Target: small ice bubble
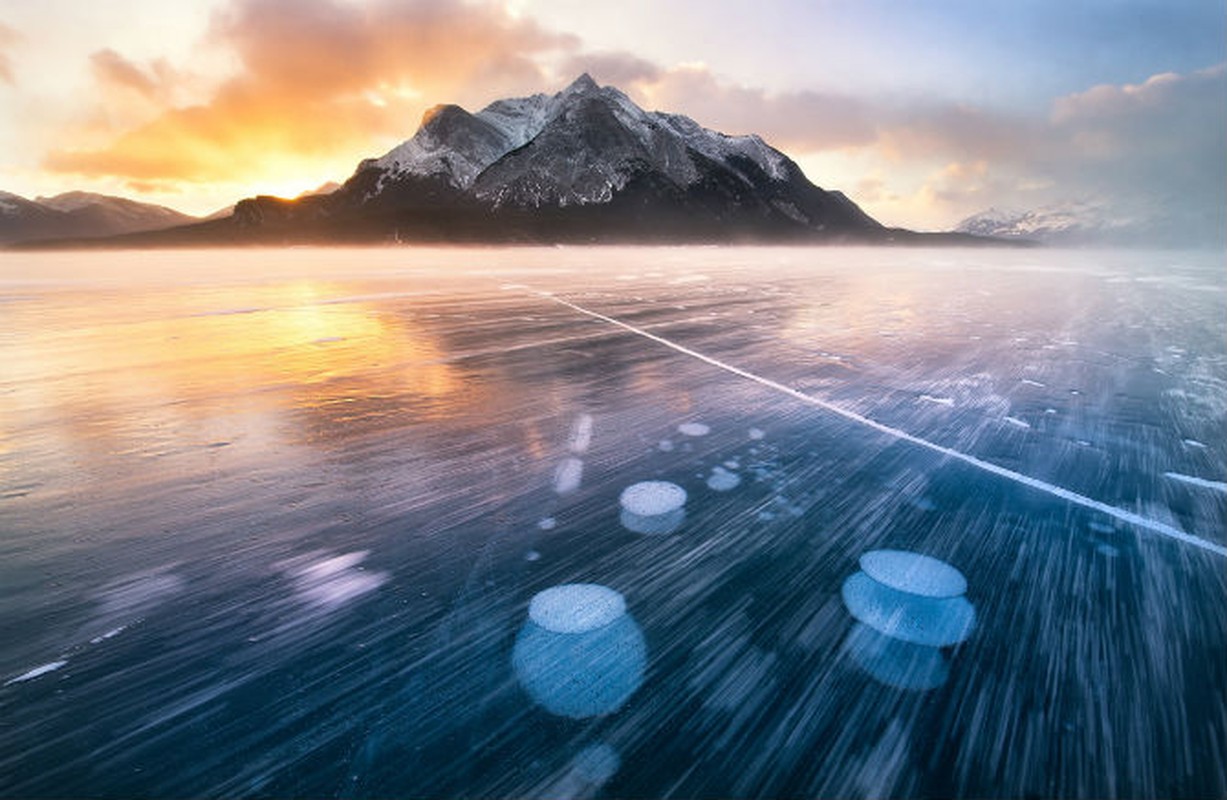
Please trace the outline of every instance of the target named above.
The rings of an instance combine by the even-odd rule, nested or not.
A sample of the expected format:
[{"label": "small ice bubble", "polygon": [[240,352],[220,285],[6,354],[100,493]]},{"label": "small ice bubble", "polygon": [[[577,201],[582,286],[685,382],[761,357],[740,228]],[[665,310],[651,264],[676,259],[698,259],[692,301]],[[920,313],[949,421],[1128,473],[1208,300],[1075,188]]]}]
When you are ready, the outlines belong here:
[{"label": "small ice bubble", "polygon": [[872,550],[861,555],[859,565],[869,577],[886,586],[908,593],[935,598],[954,597],[965,593],[967,586],[966,579],[959,570],[944,561],[914,552],[898,550]]},{"label": "small ice bubble", "polygon": [[1043,388],[1046,385],[1043,383],[1035,380],[1029,379],[1022,379],[1021,383],[1026,385]]},{"label": "small ice bubble", "polygon": [[34,668],[5,682],[5,686],[16,683],[28,681],[59,669],[67,664],[68,660],[58,660]]},{"label": "small ice bubble", "polygon": [[1201,449],[1205,449],[1206,445],[1199,441],[1192,439],[1184,439],[1183,442],[1186,446]]},{"label": "small ice bubble", "polygon": [[762,440],[765,436],[765,432],[757,427],[749,429],[748,435],[751,440]]},{"label": "small ice bubble", "polygon": [[712,471],[711,475],[707,478],[706,485],[714,491],[722,492],[729,491],[737,487],[741,482],[740,476],[721,467],[715,467]]},{"label": "small ice bubble", "polygon": [[1096,547],[1096,551],[1100,554],[1108,558],[1116,558],[1119,554],[1118,548],[1106,543],[1101,543]]},{"label": "small ice bubble", "polygon": [[540,560],[541,555],[538,551],[534,550],[530,550],[525,553],[524,558],[526,561],[533,562]]},{"label": "small ice bubble", "polygon": [[1091,520],[1087,525],[1088,529],[1098,533],[1114,533],[1115,529],[1113,525],[1095,520]]},{"label": "small ice bubble", "polygon": [[658,444],[658,449],[663,452],[670,452],[674,450],[674,443],[669,439],[662,439]]},{"label": "small ice bubble", "polygon": [[622,508],[633,514],[650,517],[666,514],[682,508],[687,500],[686,490],[676,484],[665,481],[645,481],[630,485],[620,494],[620,504]]},{"label": "small ice bubble", "polygon": [[1017,417],[1007,416],[1003,418],[1005,422],[1013,426],[1025,429],[1031,429],[1031,424]]},{"label": "small ice bubble", "polygon": [[1044,413],[1049,415],[1053,415],[1057,414],[1057,410],[1054,408],[1046,408],[1044,412]]},{"label": "small ice bubble", "polygon": [[727,469],[732,470],[736,470],[740,468],[740,465],[738,461],[734,459],[730,459],[723,462],[723,466]]},{"label": "small ice bubble", "polygon": [[608,625],[626,612],[626,601],[619,592],[598,584],[565,584],[544,590],[534,595],[529,606],[529,617],[532,622],[544,629],[555,633],[572,634],[588,632]]},{"label": "small ice bubble", "polygon": [[692,437],[699,437],[707,435],[711,430],[709,426],[703,423],[695,422],[689,422],[678,425],[677,430],[684,435]]},{"label": "small ice bubble", "polygon": [[566,494],[577,490],[582,483],[583,463],[579,458],[569,457],[562,460],[556,469],[554,479],[554,491],[559,494]]},{"label": "small ice bubble", "polygon": [[540,530],[552,530],[556,527],[557,523],[556,519],[553,517],[544,517],[538,521],[537,526]]},{"label": "small ice bubble", "polygon": [[954,400],[951,398],[934,396],[926,394],[923,394],[918,397],[919,400],[949,407],[954,406]]}]

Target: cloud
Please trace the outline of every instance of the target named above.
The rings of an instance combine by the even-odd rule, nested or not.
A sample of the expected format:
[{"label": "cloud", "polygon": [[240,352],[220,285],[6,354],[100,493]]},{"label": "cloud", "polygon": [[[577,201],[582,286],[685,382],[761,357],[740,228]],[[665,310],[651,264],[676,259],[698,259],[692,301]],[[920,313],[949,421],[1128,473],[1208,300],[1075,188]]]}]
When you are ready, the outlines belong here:
[{"label": "cloud", "polygon": [[23,38],[19,32],[12,28],[0,23],[0,81],[15,86],[15,77],[13,72],[11,58],[6,51],[13,46],[20,42]]},{"label": "cloud", "polygon": [[364,5],[334,0],[235,0],[214,17],[208,41],[235,54],[240,70],[218,86],[204,102],[189,107],[172,104],[180,77],[163,62],[142,68],[109,49],[93,54],[91,64],[97,84],[110,92],[123,91],[159,104],[158,112],[96,148],[58,147],[47,153],[44,164],[49,170],[88,176],[115,176],[134,181],[206,182],[284,171],[341,154],[352,164],[369,153],[372,140],[403,134],[425,107],[443,98],[456,99],[537,85],[544,80],[538,61],[544,54],[576,48],[574,37],[548,32],[531,21],[513,18],[501,6],[446,0],[375,0]]},{"label": "cloud", "polygon": [[771,92],[721,81],[703,64],[675,66],[637,80],[632,87],[634,93],[652,107],[685,113],[704,125],[729,133],[758,133],[778,148],[808,152],[872,144],[878,136],[875,119],[876,110],[870,102],[848,95],[813,91]]}]

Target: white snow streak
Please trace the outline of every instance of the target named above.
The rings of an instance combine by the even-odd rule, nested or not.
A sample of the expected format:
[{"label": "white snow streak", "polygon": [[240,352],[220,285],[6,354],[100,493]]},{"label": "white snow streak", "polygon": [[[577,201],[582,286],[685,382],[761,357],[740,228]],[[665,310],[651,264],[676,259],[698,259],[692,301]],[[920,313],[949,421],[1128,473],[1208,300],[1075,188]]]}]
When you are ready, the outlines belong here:
[{"label": "white snow streak", "polygon": [[1227,547],[1188,533],[1172,526],[1079,494],[1073,491],[1009,469],[927,440],[873,420],[780,383],[732,365],[617,319],[583,307],[548,292],[537,291],[536,294],[582,314],[603,321],[730,373],[743,378],[897,439],[908,442],[1006,479],[1110,516],[1122,521],[1227,558]]}]

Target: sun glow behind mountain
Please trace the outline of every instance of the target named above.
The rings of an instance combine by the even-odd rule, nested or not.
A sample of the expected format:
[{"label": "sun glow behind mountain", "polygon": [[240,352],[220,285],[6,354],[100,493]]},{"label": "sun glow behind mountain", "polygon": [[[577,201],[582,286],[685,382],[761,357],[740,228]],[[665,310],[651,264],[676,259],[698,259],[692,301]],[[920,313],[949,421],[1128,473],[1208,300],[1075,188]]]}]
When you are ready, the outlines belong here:
[{"label": "sun glow behind mountain", "polygon": [[1157,9],[1146,0],[1116,4],[1111,11],[1067,8],[1047,0],[1019,9],[905,7],[873,2],[786,3],[769,14],[752,15],[730,2],[655,4],[632,0],[608,9],[541,0],[506,3],[451,0],[200,0],[171,4],[134,0],[104,8],[65,0],[6,8],[0,20],[0,188],[28,196],[80,189],[130,195],[203,214],[255,194],[296,195],[328,180],[345,180],[359,160],[385,152],[411,135],[423,112],[438,103],[458,103],[474,112],[497,98],[553,91],[584,70],[621,89],[642,107],[684,113],[706,126],[735,134],[756,133],[791,156],[820,187],[841,189],[886,224],[937,230],[993,205],[1027,208],[1086,199],[1122,205],[1121,216],[1135,217],[1161,210],[1220,229],[1227,169],[1222,143],[1227,136],[1227,47],[1220,36],[1227,10],[1210,5]]}]

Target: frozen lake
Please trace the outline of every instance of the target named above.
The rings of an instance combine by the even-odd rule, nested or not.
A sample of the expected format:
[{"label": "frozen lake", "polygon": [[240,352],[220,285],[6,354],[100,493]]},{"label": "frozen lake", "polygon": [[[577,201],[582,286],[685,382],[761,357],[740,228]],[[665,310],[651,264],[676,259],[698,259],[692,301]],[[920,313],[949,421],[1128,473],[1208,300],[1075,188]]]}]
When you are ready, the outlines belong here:
[{"label": "frozen lake", "polygon": [[1227,794],[1227,281],[1221,253],[874,249],[416,249],[0,254],[0,797],[318,797],[1221,797]]}]

